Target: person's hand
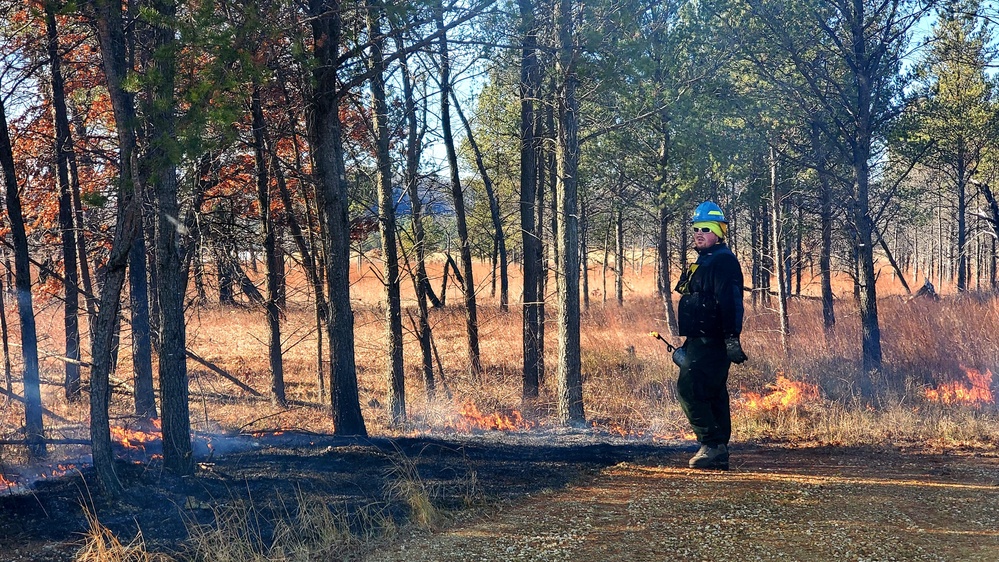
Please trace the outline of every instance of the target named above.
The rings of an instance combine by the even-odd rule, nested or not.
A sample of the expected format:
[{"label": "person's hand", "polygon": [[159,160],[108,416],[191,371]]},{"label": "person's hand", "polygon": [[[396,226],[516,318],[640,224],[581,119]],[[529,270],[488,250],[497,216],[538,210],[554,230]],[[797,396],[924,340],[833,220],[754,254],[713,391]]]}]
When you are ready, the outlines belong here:
[{"label": "person's hand", "polygon": [[744,351],[742,349],[740,341],[738,337],[725,338],[725,344],[727,357],[732,363],[739,364],[745,362],[748,358]]}]

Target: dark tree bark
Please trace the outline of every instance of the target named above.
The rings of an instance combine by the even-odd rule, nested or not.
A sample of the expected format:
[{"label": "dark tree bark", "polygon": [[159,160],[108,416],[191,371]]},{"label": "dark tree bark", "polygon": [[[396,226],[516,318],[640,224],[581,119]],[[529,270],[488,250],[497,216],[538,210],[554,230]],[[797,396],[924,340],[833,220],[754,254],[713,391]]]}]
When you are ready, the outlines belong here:
[{"label": "dark tree bark", "polygon": [[260,99],[259,86],[254,83],[251,94],[251,107],[254,151],[256,171],[256,184],[265,259],[266,294],[264,304],[265,313],[268,330],[268,348],[269,366],[271,373],[271,398],[276,406],[285,407],[287,403],[286,399],[281,342],[281,311],[278,304],[280,289],[279,268],[274,229],[274,222],[271,215],[270,181],[264,131],[266,126]]},{"label": "dark tree bark", "polygon": [[235,288],[236,276],[235,271],[232,265],[234,250],[231,246],[231,241],[228,239],[213,242],[214,258],[217,272],[218,284],[218,298],[220,306],[235,306]]},{"label": "dark tree bark", "polygon": [[0,344],[2,344],[3,358],[3,372],[6,391],[8,395],[12,394],[12,370],[9,349],[9,335],[4,294],[7,288],[0,283]]},{"label": "dark tree bark", "polygon": [[805,259],[803,252],[804,212],[799,198],[797,209],[797,217],[795,229],[795,254],[796,258],[795,263],[794,280],[795,284],[794,295],[801,297],[801,292],[802,282]]},{"label": "dark tree bark", "polygon": [[669,194],[669,173],[671,138],[669,127],[669,115],[663,112],[660,119],[660,139],[658,159],[658,199],[657,203],[658,219],[657,260],[657,287],[664,306],[668,326],[671,334],[677,334],[678,329],[675,311],[673,306],[670,256],[669,227],[673,220],[672,214],[667,204],[667,198]]},{"label": "dark tree bark", "polygon": [[385,86],[384,37],[381,27],[382,7],[378,0],[374,0],[369,4],[367,16],[367,27],[372,40],[371,54],[368,63],[372,73],[370,84],[373,106],[373,132],[375,137],[376,157],[378,170],[376,177],[379,217],[379,226],[384,264],[384,280],[387,305],[385,318],[387,341],[389,395],[388,404],[390,418],[393,424],[402,424],[406,418],[405,377],[403,358],[401,297],[398,249],[396,237],[396,221],[392,179],[392,167]]},{"label": "dark tree bark", "polygon": [[53,2],[45,2],[45,14],[47,37],[47,48],[51,73],[51,96],[55,134],[55,149],[58,187],[59,191],[58,211],[63,257],[65,356],[70,361],[65,361],[64,388],[66,398],[72,402],[81,399],[79,312],[79,297],[76,236],[73,223],[72,190],[70,175],[69,156],[73,151],[65,94],[65,87],[61,67],[61,56]]},{"label": "dark tree bark", "polygon": [[121,292],[123,286],[131,244],[142,224],[139,201],[135,194],[138,178],[136,146],[134,96],[124,86],[128,67],[126,63],[126,40],[121,3],[95,0],[93,6],[106,79],[114,113],[119,145],[118,215],[95,323],[92,329],[92,357],[90,403],[91,419],[90,428],[94,466],[102,489],[109,497],[121,494],[122,486],[115,473],[112,454],[108,413],[114,341],[120,308]]},{"label": "dark tree bark", "polygon": [[152,70],[158,74],[159,81],[152,93],[152,102],[147,110],[150,131],[148,160],[156,221],[155,249],[160,313],[158,365],[161,393],[162,436],[165,468],[179,475],[190,475],[194,472],[189,413],[189,392],[186,359],[186,336],[184,312],[185,283],[177,225],[181,218],[177,195],[178,187],[175,160],[175,139],[174,94],[176,34],[173,25],[177,8],[174,0],[152,0],[151,7],[162,20],[157,21],[153,32],[156,55],[151,60]]},{"label": "dark tree bark", "polygon": [[[159,283],[155,252],[150,250],[149,246],[155,244],[155,218],[151,204],[141,204],[142,222],[141,226],[143,238],[147,245],[146,258],[146,268],[148,284],[147,298],[150,310],[150,335],[153,349],[158,352],[161,317],[158,293]],[[150,183],[146,179],[138,178],[136,186],[139,191],[138,195],[143,201],[151,203],[152,196],[149,190]]]},{"label": "dark tree bark", "polygon": [[816,123],[812,125],[811,141],[818,165],[818,177],[820,184],[820,208],[819,215],[821,236],[820,255],[819,261],[823,319],[823,327],[827,336],[835,326],[835,314],[831,279],[832,275],[831,266],[833,218],[833,191],[828,173],[826,169],[826,147],[821,141],[819,136],[820,126]]},{"label": "dark tree bark", "polygon": [[309,126],[319,197],[319,206],[323,225],[328,292],[330,307],[327,325],[331,356],[331,383],[332,414],[336,435],[367,435],[359,403],[354,350],[353,314],[349,296],[349,276],[350,260],[347,188],[343,159],[342,128],[338,111],[343,92],[338,89],[337,76],[341,27],[340,0],[310,0],[311,22],[314,40],[313,53],[316,64],[313,74],[314,86],[309,106]]},{"label": "dark tree bark", "polygon": [[587,201],[584,197],[580,197],[579,202],[579,250],[581,273],[581,294],[583,311],[588,313],[589,309],[589,245],[588,241],[589,231],[589,218],[587,206]]},{"label": "dark tree bark", "polygon": [[763,275],[762,258],[762,238],[761,234],[762,226],[761,213],[758,206],[752,205],[750,209],[751,256],[752,300],[752,304],[755,309],[763,304],[761,293],[763,289],[761,280]]},{"label": "dark tree bark", "polygon": [[852,208],[856,249],[858,260],[858,283],[860,290],[860,311],[862,334],[863,373],[861,377],[861,389],[866,396],[872,393],[872,376],[882,370],[882,352],[872,240],[873,224],[871,216],[869,195],[870,165],[874,127],[872,112],[872,107],[875,101],[874,82],[880,80],[875,62],[880,55],[868,53],[869,43],[867,36],[867,16],[862,2],[855,2],[855,11],[847,23],[852,40],[852,60],[857,62],[854,68],[856,88],[854,134],[850,140],[853,151],[852,156],[853,178],[854,182]]},{"label": "dark tree bark", "polygon": [[32,302],[29,253],[21,205],[19,188],[17,184],[12,144],[9,135],[4,105],[0,98],[0,164],[3,170],[5,193],[5,199],[14,247],[15,283],[21,331],[25,414],[25,435],[31,457],[38,459],[46,457],[40,386],[36,328]]},{"label": "dark tree bark", "polygon": [[615,298],[616,302],[619,307],[623,306],[623,278],[625,261],[624,248],[623,186],[625,178],[623,170],[619,174],[619,178],[614,197],[614,207],[613,214],[614,220],[615,246],[615,265],[614,269],[615,277]]},{"label": "dark tree bark", "polygon": [[963,141],[958,140],[958,152],[955,164],[957,191],[956,236],[957,234],[957,292],[966,292],[968,288],[968,274],[970,266],[970,262],[968,258],[967,237],[967,176],[968,160]]},{"label": "dark tree bark", "polygon": [[[546,304],[548,286],[550,275],[548,255],[554,253],[557,246],[553,241],[557,231],[554,214],[555,169],[554,147],[555,143],[554,122],[554,110],[549,103],[546,108],[537,118],[534,137],[539,147],[537,160],[538,168],[534,207],[536,215],[534,237],[537,242],[536,261],[537,278],[536,325],[534,329],[537,335],[538,367],[539,384],[543,385],[546,378],[547,369],[545,358]],[[546,239],[546,220],[549,225],[550,237]],[[546,196],[550,196],[552,203],[547,203]]]},{"label": "dark tree bark", "polygon": [[136,415],[142,418],[151,419],[157,416],[153,381],[151,332],[149,316],[148,285],[146,274],[146,247],[142,228],[138,228],[129,253],[128,275],[131,321],[134,388],[134,410]]},{"label": "dark tree bark", "polygon": [[518,0],[521,23],[522,42],[521,49],[520,98],[521,105],[520,124],[520,218],[523,252],[523,355],[524,359],[523,378],[523,398],[528,399],[537,397],[543,368],[543,342],[540,333],[539,311],[542,299],[538,292],[542,247],[538,232],[536,201],[539,197],[540,183],[538,178],[540,141],[536,132],[539,126],[539,119],[534,104],[540,92],[541,77],[537,48],[537,25],[535,20],[534,7],[532,0]]},{"label": "dark tree bark", "polygon": [[556,192],[558,232],[557,236],[558,256],[556,264],[559,307],[557,320],[558,330],[557,416],[560,422],[566,425],[580,425],[584,423],[580,353],[580,326],[577,192],[579,147],[578,136],[578,103],[576,97],[577,78],[575,68],[574,27],[572,16],[572,0],[558,0],[555,17],[558,27],[558,51],[555,70],[560,81],[555,101],[558,113],[558,123],[556,149]]},{"label": "dark tree bark", "polygon": [[466,334],[469,357],[469,368],[472,373],[481,374],[483,370],[479,345],[476,298],[471,250],[467,226],[463,191],[459,175],[457,156],[450,124],[450,58],[443,19],[443,5],[439,3],[434,10],[439,39],[439,54],[441,58],[440,75],[441,124],[443,141],[445,146],[450,173],[450,185],[457,226],[461,264],[464,279],[463,292],[465,306]]}]

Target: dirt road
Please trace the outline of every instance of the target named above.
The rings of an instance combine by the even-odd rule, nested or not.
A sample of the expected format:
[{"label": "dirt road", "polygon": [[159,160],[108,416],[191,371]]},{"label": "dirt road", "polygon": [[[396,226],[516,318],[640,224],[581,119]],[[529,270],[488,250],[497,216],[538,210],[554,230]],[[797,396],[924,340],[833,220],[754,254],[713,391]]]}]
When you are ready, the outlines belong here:
[{"label": "dirt road", "polygon": [[733,451],[733,469],[728,472],[704,472],[685,469],[687,451],[605,467],[594,476],[566,488],[522,498],[494,512],[435,533],[412,532],[365,558],[367,562],[406,561],[507,561],[810,560],[890,561],[897,560],[999,560],[999,459],[996,455],[924,454],[834,448],[800,449],[753,447]]}]

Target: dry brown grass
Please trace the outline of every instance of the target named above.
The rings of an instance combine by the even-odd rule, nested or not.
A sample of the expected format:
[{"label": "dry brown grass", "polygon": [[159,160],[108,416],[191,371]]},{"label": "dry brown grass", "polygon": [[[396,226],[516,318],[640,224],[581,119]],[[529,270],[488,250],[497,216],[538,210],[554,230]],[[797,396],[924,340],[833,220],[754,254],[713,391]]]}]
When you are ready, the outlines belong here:
[{"label": "dry brown grass", "polygon": [[[775,311],[748,307],[743,343],[751,361],[732,370],[736,439],[770,438],[845,443],[921,442],[995,447],[998,423],[995,406],[943,406],[926,402],[922,394],[927,387],[963,378],[963,368],[992,369],[999,361],[999,303],[993,299],[947,297],[941,301],[906,301],[896,295],[896,282],[886,278],[879,303],[885,366],[874,402],[859,399],[860,331],[858,313],[845,284],[837,283],[837,323],[834,333],[823,334],[820,304],[814,300],[791,300],[791,349],[786,356],[781,352]],[[556,346],[554,324],[548,324],[546,345],[548,372],[539,401],[527,405],[521,402],[520,271],[511,267],[511,312],[502,313],[489,293],[488,266],[478,265],[480,339],[485,372],[480,378],[469,375],[460,292],[451,281],[445,309],[433,311],[431,320],[444,372],[443,385],[453,395],[430,405],[426,402],[416,343],[407,320],[405,346],[409,423],[403,428],[389,427],[385,409],[387,391],[381,283],[369,270],[376,264],[355,261],[352,270],[360,402],[370,433],[388,435],[452,428],[462,406],[471,402],[483,413],[520,411],[531,426],[551,424]],[[591,264],[591,307],[582,317],[582,358],[586,415],[600,430],[673,439],[690,437],[675,399],[673,384],[676,372],[661,343],[647,336],[650,329],[666,333],[661,303],[652,293],[653,266],[628,267],[624,307],[602,302],[599,264]],[[256,431],[295,428],[327,433],[334,430],[316,381],[315,324],[302,277],[293,273],[284,330],[287,391],[291,406],[285,410],[271,405],[266,397],[254,398],[201,365],[190,361],[193,428],[199,432]],[[189,310],[188,347],[266,396],[269,385],[265,326],[259,309],[204,306]],[[43,401],[54,416],[45,421],[52,437],[85,437],[87,403],[68,404],[61,394],[62,363],[50,357],[42,361]],[[766,392],[779,375],[818,386],[821,399],[788,410],[753,412],[739,406],[742,391]],[[43,355],[58,355],[62,340],[60,310],[55,300],[39,302],[39,325]],[[129,333],[125,330],[112,410],[117,423],[128,424],[130,409]],[[0,438],[16,437],[23,414],[18,403],[7,403],[0,421]],[[412,303],[412,283],[403,282],[405,303]],[[0,461],[17,462],[19,454],[7,450]],[[805,292],[817,293],[817,281],[806,279]],[[443,264],[433,261],[430,275],[439,276]]]},{"label": "dry brown grass", "polygon": [[185,559],[201,562],[253,562],[325,560],[353,560],[364,547],[372,541],[390,537],[395,529],[392,519],[384,513],[383,506],[373,505],[356,509],[351,513],[328,498],[299,491],[296,498],[276,506],[260,506],[241,501],[228,505],[212,508],[214,524],[208,525],[190,524]]},{"label": "dry brown grass", "polygon": [[88,506],[84,505],[83,512],[88,524],[88,529],[84,536],[83,545],[74,557],[74,562],[173,562],[173,558],[165,554],[148,552],[144,543],[141,532],[126,544],[121,542],[112,532],[99,521],[96,515]]}]

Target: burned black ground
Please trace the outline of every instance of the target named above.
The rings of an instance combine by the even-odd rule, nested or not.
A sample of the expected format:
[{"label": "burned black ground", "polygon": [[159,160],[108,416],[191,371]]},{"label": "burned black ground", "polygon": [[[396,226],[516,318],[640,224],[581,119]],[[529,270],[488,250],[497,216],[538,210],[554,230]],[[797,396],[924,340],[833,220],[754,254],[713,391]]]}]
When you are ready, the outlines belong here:
[{"label": "burned black ground", "polygon": [[590,473],[619,462],[676,453],[675,445],[622,439],[590,432],[568,430],[558,433],[486,433],[427,437],[352,439],[301,433],[240,437],[242,451],[199,458],[194,477],[178,477],[162,470],[159,463],[120,462],[116,468],[126,491],[121,500],[109,501],[100,496],[92,469],[84,469],[62,478],[40,481],[29,494],[0,496],[0,560],[72,560],[88,527],[83,507],[87,505],[103,524],[125,543],[141,531],[147,549],[183,557],[190,527],[195,524],[210,525],[221,508],[238,505],[252,506],[265,541],[275,519],[289,517],[299,497],[319,498],[350,513],[374,508],[396,524],[404,524],[410,512],[404,500],[393,493],[393,483],[414,476],[428,489],[437,508],[454,511],[477,505],[494,505],[545,490],[560,489]]}]

